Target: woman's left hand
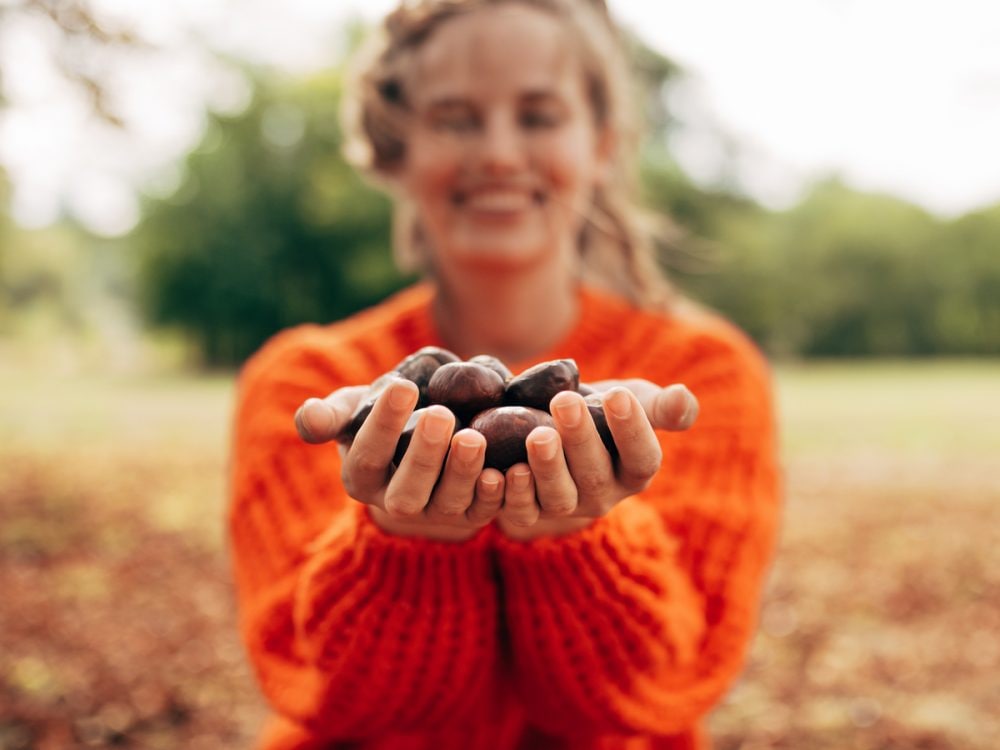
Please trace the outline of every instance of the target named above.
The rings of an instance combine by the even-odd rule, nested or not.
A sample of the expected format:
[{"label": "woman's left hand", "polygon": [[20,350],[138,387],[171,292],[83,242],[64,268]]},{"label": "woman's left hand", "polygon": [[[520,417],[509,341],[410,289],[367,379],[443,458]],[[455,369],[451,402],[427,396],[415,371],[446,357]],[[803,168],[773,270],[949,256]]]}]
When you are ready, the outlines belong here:
[{"label": "woman's left hand", "polygon": [[556,427],[538,427],[526,438],[528,464],[520,463],[507,470],[504,505],[497,519],[498,526],[508,537],[525,540],[540,536],[559,536],[581,530],[609,512],[622,500],[643,490],[660,469],[663,454],[654,429],[682,431],[691,427],[698,415],[698,400],[684,385],[676,384],[663,388],[647,380],[634,379],[591,383],[602,395],[605,413],[619,456],[613,461],[602,441],[581,395],[571,391],[560,392],[551,400],[550,408]]}]

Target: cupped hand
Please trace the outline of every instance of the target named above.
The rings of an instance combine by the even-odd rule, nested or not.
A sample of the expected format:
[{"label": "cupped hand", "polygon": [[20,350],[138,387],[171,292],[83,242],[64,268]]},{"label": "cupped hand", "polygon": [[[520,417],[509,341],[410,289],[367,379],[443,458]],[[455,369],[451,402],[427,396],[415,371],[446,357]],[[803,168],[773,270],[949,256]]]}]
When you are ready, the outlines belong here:
[{"label": "cupped hand", "polygon": [[591,383],[601,396],[604,410],[618,453],[614,460],[603,444],[583,398],[575,392],[565,391],[556,395],[549,404],[556,428],[538,426],[527,438],[528,464],[516,464],[508,470],[503,508],[498,517],[498,525],[505,534],[515,539],[527,539],[545,535],[561,535],[580,530],[608,513],[625,498],[642,491],[659,471],[662,461],[662,450],[654,430],[682,431],[692,427],[698,413],[698,401],[684,385],[676,384],[663,388],[647,380],[634,379]]},{"label": "cupped hand", "polygon": [[[372,519],[383,529],[394,534],[448,540],[468,539],[497,515],[503,502],[505,477],[494,469],[483,469],[486,441],[480,433],[465,428],[453,434],[455,417],[448,408],[438,405],[430,406],[421,414],[408,449],[397,467],[393,460],[397,442],[417,402],[418,390],[415,384],[400,378],[383,389],[366,420],[349,445],[341,444],[342,481],[349,496],[368,506]],[[336,439],[369,389],[363,386],[341,388],[323,399],[308,399],[296,412],[295,423],[302,439],[311,443],[324,443]]]}]

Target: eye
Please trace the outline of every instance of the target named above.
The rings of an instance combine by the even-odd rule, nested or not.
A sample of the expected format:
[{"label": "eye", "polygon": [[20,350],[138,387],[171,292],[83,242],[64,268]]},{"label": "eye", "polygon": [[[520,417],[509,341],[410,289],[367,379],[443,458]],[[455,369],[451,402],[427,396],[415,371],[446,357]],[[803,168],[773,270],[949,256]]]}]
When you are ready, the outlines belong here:
[{"label": "eye", "polygon": [[429,123],[433,129],[444,132],[461,133],[471,132],[479,127],[479,118],[470,107],[450,107],[435,108],[430,111],[428,117]]},{"label": "eye", "polygon": [[529,128],[537,128],[542,129],[556,127],[561,123],[561,117],[554,112],[542,111],[530,111],[522,114],[521,119],[522,125]]},{"label": "eye", "polygon": [[523,127],[535,129],[544,129],[557,127],[562,124],[565,118],[565,110],[560,104],[548,97],[526,101],[522,107],[520,115],[520,121]]}]

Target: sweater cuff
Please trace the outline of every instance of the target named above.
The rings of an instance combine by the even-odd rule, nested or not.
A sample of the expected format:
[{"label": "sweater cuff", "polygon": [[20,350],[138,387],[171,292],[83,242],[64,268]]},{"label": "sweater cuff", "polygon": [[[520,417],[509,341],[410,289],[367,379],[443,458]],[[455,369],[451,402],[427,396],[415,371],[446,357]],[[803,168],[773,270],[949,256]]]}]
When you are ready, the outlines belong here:
[{"label": "sweater cuff", "polygon": [[676,547],[676,542],[664,532],[661,518],[652,507],[634,496],[620,503],[610,512],[579,531],[557,536],[541,536],[525,541],[513,539],[497,531],[494,545],[502,562],[514,566],[533,566],[544,564],[558,565],[587,552],[601,547],[611,549],[639,542],[643,548],[658,547],[657,555],[672,555]]}]

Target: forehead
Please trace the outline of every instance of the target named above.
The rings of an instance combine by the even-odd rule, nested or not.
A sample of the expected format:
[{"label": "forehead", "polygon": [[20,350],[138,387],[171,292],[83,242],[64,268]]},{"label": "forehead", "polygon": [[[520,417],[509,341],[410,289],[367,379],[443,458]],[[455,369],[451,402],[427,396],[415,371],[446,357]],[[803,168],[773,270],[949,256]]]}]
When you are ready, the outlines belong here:
[{"label": "forehead", "polygon": [[552,14],[514,3],[476,9],[445,22],[418,51],[415,62],[414,97],[419,100],[475,95],[515,95],[526,90],[549,90],[581,85],[582,81],[580,65],[565,27]]}]

